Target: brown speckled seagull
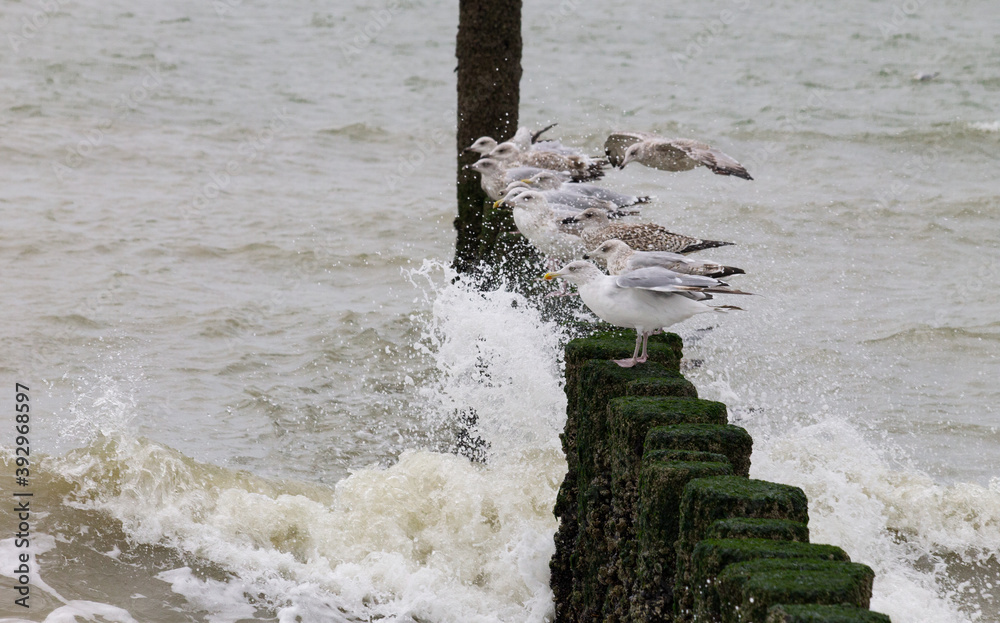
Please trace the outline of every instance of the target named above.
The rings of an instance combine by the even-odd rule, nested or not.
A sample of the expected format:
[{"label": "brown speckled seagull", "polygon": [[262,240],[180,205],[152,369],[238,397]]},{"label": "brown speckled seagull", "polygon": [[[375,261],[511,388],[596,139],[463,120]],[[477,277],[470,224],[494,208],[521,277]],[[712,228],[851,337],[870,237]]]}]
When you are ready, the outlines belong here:
[{"label": "brown speckled seagull", "polygon": [[705,166],[717,174],[738,177],[748,180],[753,179],[744,167],[730,156],[704,143],[695,140],[682,138],[666,139],[652,134],[639,132],[615,132],[609,136],[605,143],[605,152],[610,163],[618,168],[622,168],[631,162],[637,162],[649,167],[675,172],[691,170],[699,166]]},{"label": "brown speckled seagull", "polygon": [[610,223],[606,210],[590,208],[565,221],[584,224],[580,235],[587,247],[593,249],[607,240],[616,239],[623,241],[633,249],[641,251],[667,251],[677,253],[689,253],[704,249],[730,245],[735,243],[700,239],[671,232],[662,226],[652,223]]}]

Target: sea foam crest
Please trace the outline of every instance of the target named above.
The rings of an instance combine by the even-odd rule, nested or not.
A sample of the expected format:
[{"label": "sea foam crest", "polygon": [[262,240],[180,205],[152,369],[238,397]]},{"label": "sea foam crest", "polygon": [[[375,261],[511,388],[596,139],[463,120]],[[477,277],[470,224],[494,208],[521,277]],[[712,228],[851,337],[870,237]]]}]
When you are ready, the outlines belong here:
[{"label": "sea foam crest", "polygon": [[835,544],[845,549],[854,561],[870,565],[876,573],[871,609],[890,615],[892,619],[927,623],[958,623],[971,620],[990,620],[995,608],[991,578],[998,578],[997,545],[1000,541],[1000,479],[985,487],[972,483],[940,484],[912,464],[905,452],[869,419],[878,417],[878,405],[860,403],[840,386],[846,382],[873,383],[862,368],[846,374],[842,369],[854,354],[791,352],[774,347],[782,343],[777,333],[804,330],[797,326],[773,320],[781,309],[765,301],[751,314],[732,318],[730,323],[719,323],[705,340],[687,340],[685,355],[705,362],[688,373],[702,397],[725,401],[733,418],[754,436],[751,477],[800,486],[809,497],[810,541]]},{"label": "sea foam crest", "polygon": [[477,432],[489,446],[487,463],[474,463],[461,456],[422,449],[405,450],[392,466],[360,469],[333,487],[258,478],[251,474],[199,462],[165,446],[131,434],[127,422],[141,406],[118,400],[120,431],[102,430],[89,445],[55,460],[56,470],[73,485],[68,504],[111,514],[134,542],[167,545],[225,570],[229,580],[201,579],[186,567],[164,570],[158,577],[219,623],[245,618],[251,606],[274,611],[279,620],[362,620],[459,622],[546,621],[553,613],[547,573],[556,523],[551,511],[566,465],[557,440],[565,415],[557,332],[522,297],[502,290],[483,293],[456,281],[439,265],[426,264],[417,274],[427,278],[429,318],[422,342],[438,368],[435,383],[422,391],[427,411],[447,422],[456,409],[474,408],[479,418]]}]

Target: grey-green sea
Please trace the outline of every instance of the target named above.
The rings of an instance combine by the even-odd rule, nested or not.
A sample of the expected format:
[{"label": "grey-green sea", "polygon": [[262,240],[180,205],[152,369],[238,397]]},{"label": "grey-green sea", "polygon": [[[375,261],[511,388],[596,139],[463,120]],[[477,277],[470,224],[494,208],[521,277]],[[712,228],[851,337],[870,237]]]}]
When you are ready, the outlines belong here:
[{"label": "grey-green sea", "polygon": [[[457,3],[425,0],[173,1],[19,0],[0,4],[0,295],[0,403],[3,413],[0,525],[0,616],[4,621],[245,623],[250,621],[543,622],[554,617],[547,570],[556,524],[551,510],[566,467],[558,436],[565,420],[561,351],[567,335],[520,295],[503,289],[479,293],[449,272],[454,243]],[[707,168],[676,174],[635,166],[607,172],[603,185],[655,197],[641,216],[678,232],[738,243],[703,255],[747,270],[730,282],[752,293],[739,313],[704,315],[673,327],[685,340],[685,372],[705,398],[720,400],[755,439],[751,476],[801,486],[808,495],[812,541],[836,544],[877,572],[871,607],[900,623],[1000,622],[1000,28],[1000,4],[989,0],[610,2],[565,0],[524,5],[520,122],[598,155],[609,131],[632,130],[704,140],[745,164],[755,181],[711,175]],[[472,408],[490,454],[484,464],[450,453],[455,413]],[[30,387],[30,472],[26,485],[17,484],[17,383]],[[14,492],[32,492],[29,545],[19,547]],[[18,555],[30,552],[29,609],[19,604]]]}]

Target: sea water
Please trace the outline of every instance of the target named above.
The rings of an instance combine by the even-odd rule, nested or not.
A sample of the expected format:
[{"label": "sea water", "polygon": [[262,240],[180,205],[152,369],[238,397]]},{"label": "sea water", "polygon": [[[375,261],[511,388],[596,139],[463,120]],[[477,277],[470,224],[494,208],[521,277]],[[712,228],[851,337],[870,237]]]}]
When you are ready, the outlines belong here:
[{"label": "sea water", "polygon": [[[478,291],[452,279],[456,5],[425,2],[304,2],[287,7],[253,0],[153,3],[52,0],[0,6],[0,172],[3,344],[4,409],[14,410],[16,382],[31,387],[31,609],[17,606],[16,512],[5,502],[0,537],[0,614],[11,621],[546,621],[553,617],[547,570],[556,526],[551,510],[565,467],[558,438],[565,416],[560,353],[567,336],[517,293]],[[710,257],[746,269],[733,283],[758,295],[739,304],[747,311],[684,322],[685,371],[703,397],[725,401],[732,419],[755,436],[752,476],[802,486],[809,496],[812,539],[840,546],[877,571],[872,608],[903,622],[1000,621],[1000,414],[1000,295],[999,77],[998,7],[992,2],[712,2],[674,7],[646,1],[621,5],[571,0],[525,7],[521,121],[598,154],[607,133],[621,128],[706,140],[744,163],[755,181],[716,177],[704,169],[674,174],[633,166],[606,174],[605,185],[656,196],[642,216],[681,232],[737,242]],[[477,464],[451,452],[456,418],[473,412],[488,457]],[[15,490],[13,416],[3,446],[5,491]]]}]

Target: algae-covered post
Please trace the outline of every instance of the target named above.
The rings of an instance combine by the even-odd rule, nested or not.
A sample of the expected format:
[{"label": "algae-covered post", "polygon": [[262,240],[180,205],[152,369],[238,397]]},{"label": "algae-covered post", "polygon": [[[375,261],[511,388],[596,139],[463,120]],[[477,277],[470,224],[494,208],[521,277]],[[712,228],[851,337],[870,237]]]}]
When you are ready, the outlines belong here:
[{"label": "algae-covered post", "polygon": [[568,468],[553,509],[559,522],[550,568],[556,623],[602,622],[610,623],[890,623],[887,616],[869,611],[874,575],[870,567],[852,561],[840,546],[809,543],[808,500],[799,487],[749,478],[752,439],[747,431],[729,423],[725,404],[698,398],[696,389],[680,374],[681,340],[674,334],[655,336],[649,364],[623,369],[608,359],[632,349],[631,340],[618,331],[571,341],[566,348],[567,421],[562,440]]},{"label": "algae-covered post", "polygon": [[460,272],[469,272],[475,269],[482,259],[493,254],[492,241],[483,244],[483,221],[488,198],[480,187],[479,176],[462,168],[478,158],[478,154],[465,151],[479,136],[491,136],[500,141],[510,138],[517,129],[521,67],[521,0],[461,0],[459,4],[459,23],[456,46],[457,66],[457,141],[458,161],[457,184],[458,215],[454,222],[457,233],[454,267]]}]

